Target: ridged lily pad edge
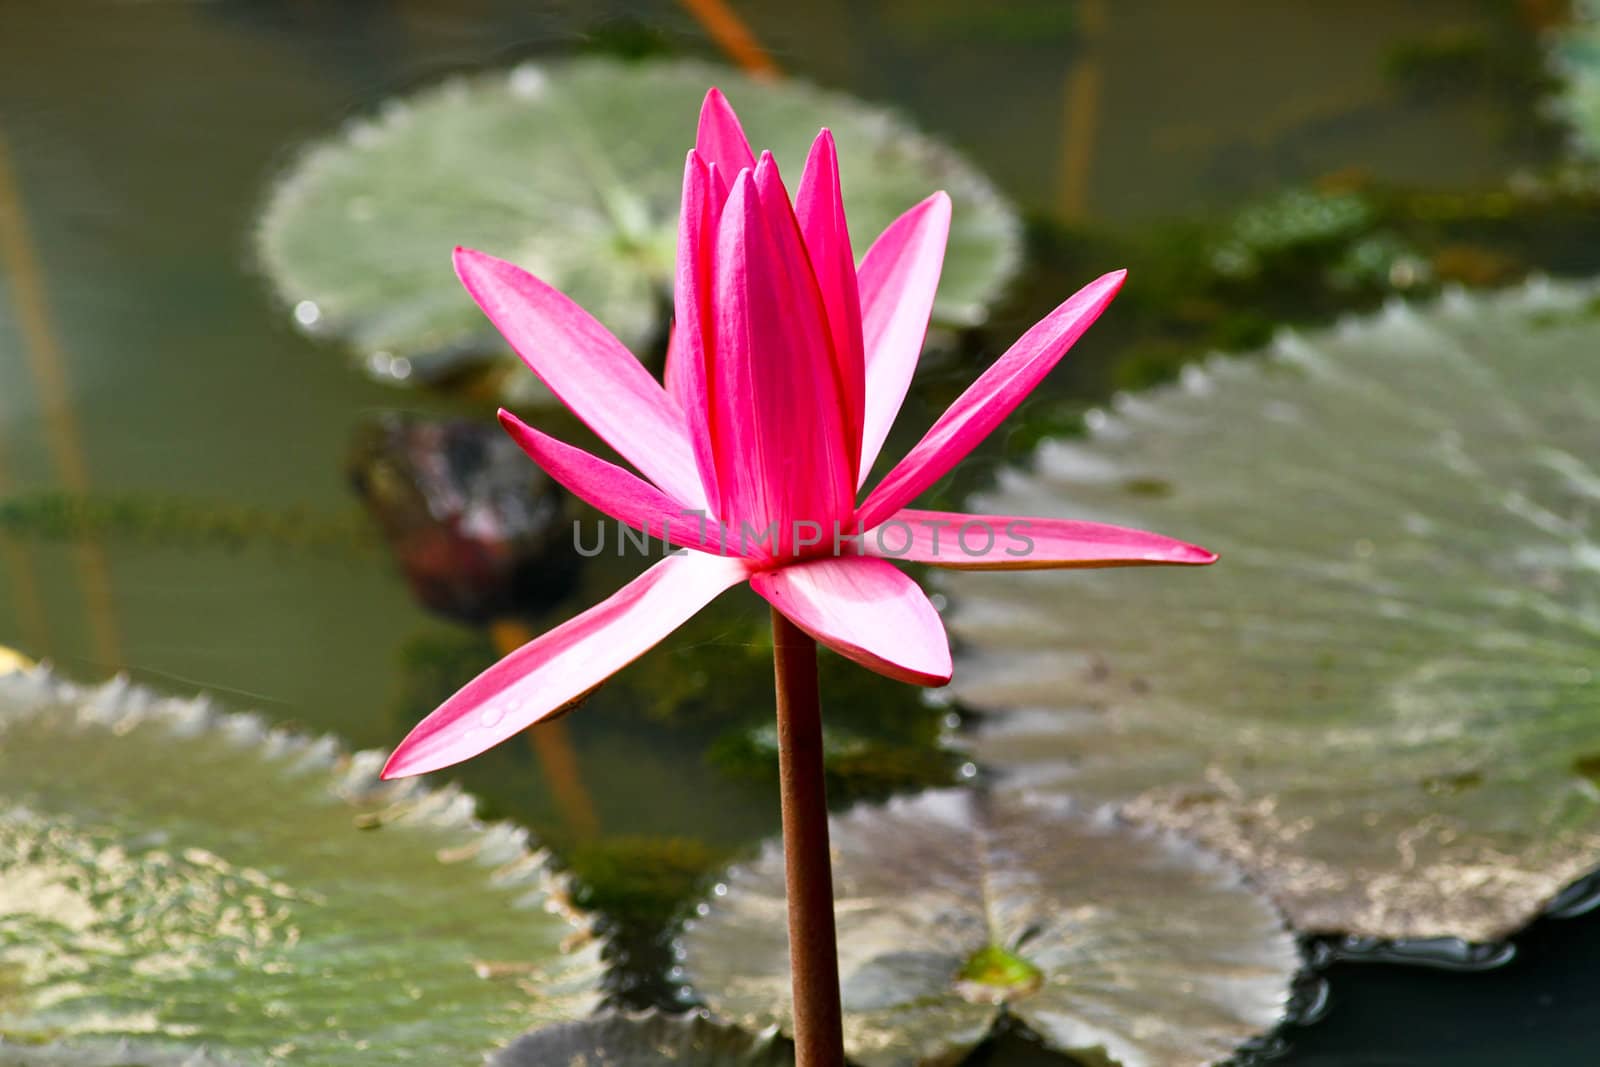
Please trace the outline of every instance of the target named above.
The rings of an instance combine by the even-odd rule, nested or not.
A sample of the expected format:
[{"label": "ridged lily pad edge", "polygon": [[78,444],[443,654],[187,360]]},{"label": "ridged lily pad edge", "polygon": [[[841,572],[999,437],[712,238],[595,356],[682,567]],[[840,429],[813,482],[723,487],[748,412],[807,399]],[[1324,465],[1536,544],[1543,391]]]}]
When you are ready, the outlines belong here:
[{"label": "ridged lily pad edge", "polygon": [[[1218,884],[1248,894],[1265,912],[1293,959],[1274,1018],[1226,1057],[1209,1061],[1209,1067],[1235,1067],[1278,1046],[1281,1032],[1304,1017],[1303,983],[1313,980],[1315,965],[1308,958],[1299,934],[1276,899],[1239,863],[1176,829],[1142,818],[1113,803],[1089,803],[1068,795],[1015,788],[997,789],[981,779],[975,784],[910,792],[878,801],[860,802],[830,816],[831,826],[902,813],[924,799],[962,795],[976,800],[988,795],[1080,822],[1098,832],[1116,833],[1154,846],[1173,858],[1215,877]],[[769,837],[709,880],[705,897],[678,922],[670,941],[674,965],[668,978],[682,986],[698,1012],[719,1025],[738,1030],[742,1025],[711,1007],[683,962],[691,956],[683,942],[698,921],[711,914],[714,900],[728,892],[727,882],[743,868],[782,862],[782,839]],[[974,1042],[954,1038],[936,1053],[917,1060],[920,1067],[954,1067],[983,1043],[1008,1030],[1018,1031],[1043,1048],[1079,1059],[1093,1067],[1115,1067],[1120,1061],[1109,1058],[1102,1046],[1065,1049],[1028,1021],[1026,1008],[1019,1012],[1006,1001],[996,1001],[986,1032]],[[780,1007],[772,1012],[777,1019],[764,1030],[780,1031],[792,1021]]]},{"label": "ridged lily pad edge", "polygon": [[[548,1055],[561,1049],[562,1042],[569,1037],[585,1043],[605,1040],[608,1031],[637,1028],[639,1039],[658,1038],[656,1049],[666,1040],[676,1038],[683,1042],[710,1041],[721,1045],[712,1064],[727,1067],[740,1063],[749,1067],[774,1067],[794,1063],[792,1044],[773,1026],[754,1033],[716,1020],[702,1008],[682,1014],[670,1014],[654,1009],[636,1011],[608,1008],[587,1018],[539,1028],[517,1038],[489,1058],[486,1067],[525,1067],[553,1062],[548,1059],[530,1060],[531,1055]],[[692,1054],[683,1060],[689,1067],[703,1067]]]},{"label": "ridged lily pad edge", "polygon": [[[1428,298],[1391,297],[1378,310],[1342,312],[1319,326],[1281,326],[1266,343],[1248,353],[1215,350],[1199,352],[1171,383],[1120,392],[1082,414],[1083,433],[1044,441],[1022,462],[1001,468],[988,485],[972,494],[974,508],[1006,508],[1005,496],[1028,488],[1030,481],[1049,467],[1055,443],[1079,462],[1097,440],[1120,441],[1143,432],[1154,432],[1163,416],[1162,403],[1170,395],[1205,394],[1233,383],[1239,376],[1295,368],[1303,341],[1325,334],[1344,337],[1415,314],[1478,305],[1500,305],[1522,309],[1532,317],[1546,314],[1600,317],[1600,279],[1560,277],[1537,272],[1520,283],[1485,292],[1450,284]],[[1511,943],[1537,920],[1573,918],[1594,909],[1600,899],[1600,853],[1567,865],[1566,881],[1512,920],[1465,933],[1456,930],[1397,937],[1367,929],[1295,919],[1296,910],[1225,849],[1204,841],[1187,821],[1159,803],[1137,794],[1105,802],[1135,823],[1164,829],[1237,865],[1287,919],[1287,928],[1309,944],[1324,943],[1335,958],[1408,963],[1470,971],[1496,965],[1510,958]],[[971,759],[994,790],[1027,796],[1041,791],[1074,797],[1074,787],[1037,772],[1009,774],[981,759],[981,733],[1052,718],[1056,710],[1020,704],[1002,707],[959,694],[962,661],[957,657],[957,684],[945,692],[966,718],[952,745]],[[966,576],[938,572],[929,576],[933,587],[959,610]],[[1600,44],[1600,0],[1591,0],[1595,36]],[[1137,514],[1119,517],[1120,521],[1139,522]],[[964,636],[952,630],[958,645]]]},{"label": "ridged lily pad edge", "polygon": [[[16,695],[16,706],[0,710],[0,740],[3,744],[6,720],[72,711],[75,721],[68,727],[92,727],[117,731],[155,722],[180,736],[211,735],[280,763],[286,778],[323,774],[330,797],[371,810],[371,825],[404,824],[447,833],[460,841],[441,861],[472,863],[484,869],[489,884],[514,893],[510,906],[521,911],[542,911],[563,920],[571,930],[564,941],[575,963],[592,965],[596,979],[591,1011],[602,1003],[607,944],[593,917],[572,903],[572,877],[555,867],[550,851],[533,845],[528,830],[507,822],[481,820],[476,814],[476,800],[454,783],[433,788],[418,778],[383,781],[380,775],[388,754],[377,750],[349,751],[339,739],[276,726],[258,713],[225,710],[204,693],[186,697],[158,693],[120,674],[99,685],[80,684],[58,674],[49,662],[0,674],[0,690],[9,689]],[[129,1042],[83,1045],[83,1055],[124,1051],[151,1059],[151,1067],[203,1067],[230,1062],[216,1060],[207,1049],[155,1053]],[[58,1061],[38,1058],[46,1051],[77,1054],[78,1043],[35,1046],[8,1044],[0,1037],[0,1067],[12,1067],[5,1054],[25,1050],[43,1065]],[[144,1063],[144,1059],[109,1060],[107,1064]],[[29,1067],[35,1059],[20,1059],[20,1067]],[[103,1060],[84,1059],[91,1066]]]},{"label": "ridged lily pad edge", "polygon": [[[503,83],[528,83],[565,64],[597,59],[580,55],[553,55],[487,69],[455,72],[381,100],[352,114],[334,128],[315,135],[291,151],[266,174],[253,216],[255,221],[248,239],[247,266],[268,293],[270,302],[307,336],[347,348],[354,359],[386,382],[408,384],[410,360],[397,361],[386,352],[373,351],[351,337],[348,322],[331,320],[317,298],[317,286],[305,283],[292,258],[283,256],[272,237],[329,166],[329,160],[339,161],[349,145],[382,137],[395,125],[409,121],[417,107],[438,98],[458,97]],[[1025,265],[1026,230],[1020,211],[970,155],[927,130],[903,106],[865,99],[808,79],[790,77],[781,83],[829,109],[853,116],[870,109],[872,121],[925,156],[939,156],[958,167],[959,181],[951,190],[957,212],[967,211],[992,223],[997,257],[983,290],[959,305],[943,300],[935,302],[930,330],[957,331],[982,327],[1012,291]],[[626,62],[614,59],[617,66],[652,65],[699,77],[708,88],[714,85],[736,90],[755,79],[734,68],[691,57],[663,57]],[[482,359],[503,349],[500,342],[487,327],[475,338],[463,337],[438,354]],[[759,126],[750,131],[758,148],[765,142]],[[441,247],[441,271],[447,271],[448,248]],[[676,173],[680,160],[665,160],[664,166]],[[867,250],[864,244],[855,250],[859,259]],[[664,321],[658,334],[665,345]],[[408,370],[393,369],[401,361]]]},{"label": "ridged lily pad edge", "polygon": [[288,760],[292,773],[328,772],[330,790],[344,801],[381,802],[384,806],[375,816],[379,822],[405,822],[459,834],[464,841],[450,858],[471,860],[491,870],[495,885],[527,888],[518,907],[536,904],[568,919],[577,935],[594,936],[593,920],[570,903],[571,878],[554,868],[549,851],[531,846],[529,831],[505,822],[485,822],[476,816],[476,801],[455,784],[434,788],[417,778],[384,781],[379,776],[388,754],[378,750],[347,751],[339,740],[329,735],[310,735],[272,724],[257,713],[224,710],[204,693],[190,697],[162,696],[121,674],[100,685],[86,685],[63,678],[46,662],[36,667],[1,677],[0,684],[24,684],[32,689],[33,705],[6,713],[35,715],[60,708],[51,705],[75,704],[79,723],[117,730],[155,720],[182,734],[216,733],[241,748],[257,749],[267,758]]}]

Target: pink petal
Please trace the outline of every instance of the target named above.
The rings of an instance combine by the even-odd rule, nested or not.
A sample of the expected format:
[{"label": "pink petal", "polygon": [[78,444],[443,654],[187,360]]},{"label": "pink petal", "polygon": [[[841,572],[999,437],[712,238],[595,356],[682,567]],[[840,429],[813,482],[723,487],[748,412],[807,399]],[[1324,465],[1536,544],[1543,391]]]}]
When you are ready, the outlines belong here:
[{"label": "pink petal", "polygon": [[475,301],[544,384],[599,436],[668,495],[689,508],[702,508],[706,503],[681,413],[662,387],[624,345],[570,299],[514,265],[479,252],[458,248],[454,254],[457,273]]},{"label": "pink petal", "polygon": [[684,363],[685,357],[679,340],[677,323],[675,318],[668,328],[668,340],[664,362],[663,382],[669,395],[673,397],[684,412],[686,424],[688,423],[688,413],[684,406],[681,395],[687,387],[681,379],[688,369]]},{"label": "pink petal", "polygon": [[656,539],[688,548],[728,555],[736,554],[737,542],[730,539],[726,551],[717,522],[702,511],[691,512],[653,486],[624,469],[532,428],[503,408],[498,412],[501,425],[534,461],[564,487],[599,510]]},{"label": "pink petal", "polygon": [[857,275],[843,205],[836,149],[830,130],[823,129],[814,141],[798,186],[795,211],[826,312],[842,390],[846,439],[852,450],[852,471],[860,461],[865,390],[861,308],[857,289]]},{"label": "pink petal", "polygon": [[724,176],[737,175],[741,169],[753,169],[756,161],[740,123],[729,102],[719,89],[711,88],[705,96],[699,118],[695,150],[706,163],[718,165]]},{"label": "pink petal", "polygon": [[738,560],[692,553],[666,558],[605,601],[521,647],[478,676],[415,727],[393,753],[383,771],[384,778],[406,777],[443,768],[477,755],[535,723],[556,714],[658,643],[722,592],[746,578],[746,566]]},{"label": "pink petal", "polygon": [[710,167],[692,150],[686,161],[679,229],[674,297],[675,319],[670,336],[664,376],[669,393],[674,397],[684,419],[706,501],[718,500],[715,465],[709,428],[707,381],[708,354],[713,351],[711,298],[711,258],[726,192],[715,169]]},{"label": "pink petal", "polygon": [[906,505],[956,465],[1020,403],[1111,302],[1125,279],[1126,271],[1117,271],[1099,278],[1075,294],[1028,331],[958,398],[903,460],[899,462],[863,502],[858,518],[862,529],[870,529]]},{"label": "pink petal", "polygon": [[940,191],[912,208],[887,227],[867,252],[858,273],[865,344],[865,417],[858,487],[865,482],[899,411],[914,374],[923,344],[941,272],[951,218],[950,197]]},{"label": "pink petal", "polygon": [[853,511],[853,485],[845,441],[833,359],[820,302],[804,258],[796,224],[768,159],[753,173],[739,174],[723,214],[713,265],[716,351],[711,367],[711,423],[720,498],[717,515],[740,530],[747,524],[758,534],[772,530],[772,555],[789,556],[799,522],[815,522],[826,531]]},{"label": "pink petal", "polygon": [[1026,517],[982,515],[904,509],[864,535],[860,550],[874,556],[964,570],[1022,570],[1176,564],[1210,564],[1217,559],[1216,554],[1198,546],[1140,530],[1095,522]]},{"label": "pink petal", "polygon": [[798,627],[837,652],[889,677],[922,685],[943,685],[950,680],[952,669],[949,642],[937,611],[917,584],[889,563],[864,557],[824,558],[755,573],[750,579],[752,588]]}]

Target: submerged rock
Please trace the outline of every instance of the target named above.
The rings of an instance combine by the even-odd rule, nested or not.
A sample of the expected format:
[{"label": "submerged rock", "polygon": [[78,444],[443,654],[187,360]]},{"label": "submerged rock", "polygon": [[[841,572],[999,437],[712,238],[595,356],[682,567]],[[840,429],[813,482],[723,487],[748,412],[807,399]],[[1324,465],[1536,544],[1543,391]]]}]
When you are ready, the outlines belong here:
[{"label": "submerged rock", "polygon": [[388,415],[365,427],[354,446],[349,466],[351,484],[379,525],[417,598],[431,611],[476,625],[539,609],[559,599],[572,588],[577,570],[568,527],[565,494],[496,426],[467,420]]}]

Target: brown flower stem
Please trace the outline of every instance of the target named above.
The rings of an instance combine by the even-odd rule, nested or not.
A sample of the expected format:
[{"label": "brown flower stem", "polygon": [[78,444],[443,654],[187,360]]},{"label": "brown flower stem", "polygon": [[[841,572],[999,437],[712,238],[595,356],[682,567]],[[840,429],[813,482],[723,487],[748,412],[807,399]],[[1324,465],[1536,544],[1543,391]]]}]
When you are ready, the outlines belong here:
[{"label": "brown flower stem", "polygon": [[[597,811],[582,777],[578,756],[564,719],[557,717],[529,728],[523,733],[540,764],[542,773],[564,823],[577,839],[587,841],[599,836],[600,828]],[[491,621],[490,634],[497,651],[502,657],[508,655],[538,635],[523,622],[510,617]]]},{"label": "brown flower stem", "polygon": [[844,1067],[841,1008],[824,774],[823,747],[815,642],[774,608],[772,612],[782,812],[797,1067]]}]

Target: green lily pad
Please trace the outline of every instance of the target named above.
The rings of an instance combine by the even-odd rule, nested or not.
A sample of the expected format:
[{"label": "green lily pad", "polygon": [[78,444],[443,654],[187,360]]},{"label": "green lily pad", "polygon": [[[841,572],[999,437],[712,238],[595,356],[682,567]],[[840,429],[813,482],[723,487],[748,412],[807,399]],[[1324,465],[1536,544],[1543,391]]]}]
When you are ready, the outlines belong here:
[{"label": "green lily pad", "polygon": [[1551,54],[1557,74],[1563,82],[1563,90],[1554,102],[1555,108],[1570,127],[1577,150],[1589,159],[1600,159],[1600,0],[1574,0],[1572,7],[1572,22],[1555,36]]},{"label": "green lily pad", "polygon": [[599,1002],[600,945],[566,903],[565,890],[517,829],[476,822],[471,799],[455,791],[377,781],[381,753],[341,754],[336,745],[272,730],[256,717],[218,713],[202,702],[167,699],[122,681],[86,689],[37,669],[0,676],[0,976],[0,1036],[17,1044],[132,1039],[144,1055],[205,1047],[233,1064],[341,1065],[356,1061],[464,1063],[532,1026],[581,1017]]},{"label": "green lily pad", "polygon": [[679,1067],[793,1067],[793,1048],[770,1030],[759,1035],[717,1024],[698,1016],[681,1017],[649,1012],[636,1015],[606,1013],[591,1019],[547,1027],[525,1035],[489,1059],[489,1067],[654,1067],[670,1064]]},{"label": "green lily pad", "polygon": [[[518,263],[567,293],[638,352],[661,343],[668,311],[684,153],[693,145],[699,104],[712,84],[729,93],[753,142],[772,149],[793,188],[812,138],[826,124],[838,140],[852,239],[858,256],[897,215],[939,188],[950,192],[956,208],[935,318],[954,326],[976,325],[1020,263],[1021,233],[1017,216],[988,180],[952,151],[881,108],[797,81],[765,82],[723,67],[688,61],[625,62],[589,57],[520,66],[509,72],[459,78],[395,101],[304,152],[273,191],[259,227],[258,246],[265,271],[302,326],[349,342],[377,378],[438,381],[469,365],[510,358],[503,343],[457,283],[449,259],[454,245],[472,246]],[[539,387],[531,375],[503,375],[507,391]]]},{"label": "green lily pad", "polygon": [[[953,1063],[985,1037],[1003,1008],[1033,1029],[1046,1043],[1089,1064],[1170,1067],[1214,1063],[1283,1020],[1299,953],[1272,906],[1243,883],[1232,867],[1164,832],[1142,830],[1103,809],[1086,813],[1065,800],[942,789],[876,807],[860,807],[831,821],[845,1034],[850,1059],[869,1066]],[[677,945],[684,976],[715,1013],[742,1026],[789,1025],[790,999],[782,847],[774,841],[750,865],[733,867]]]},{"label": "green lily pad", "polygon": [[944,583],[961,649],[952,693],[989,716],[972,743],[976,758],[1019,788],[1057,790],[1181,830],[1239,863],[1284,906],[1297,928],[1391,938],[1501,939],[1521,926],[1565,885],[1600,864],[1600,439],[1600,321],[1593,286],[1538,284],[1482,298],[1453,294],[1425,307],[1398,306],[1312,334],[1283,336],[1263,357],[1194,366],[1178,385],[1126,399],[1090,419],[1087,439],[1044,446],[1031,473],[1005,477],[980,510],[1069,515],[1159,529],[1218,550],[1222,561],[1206,571],[953,575]]}]

